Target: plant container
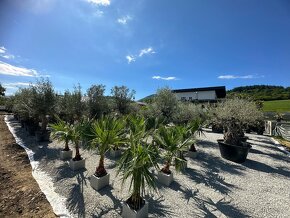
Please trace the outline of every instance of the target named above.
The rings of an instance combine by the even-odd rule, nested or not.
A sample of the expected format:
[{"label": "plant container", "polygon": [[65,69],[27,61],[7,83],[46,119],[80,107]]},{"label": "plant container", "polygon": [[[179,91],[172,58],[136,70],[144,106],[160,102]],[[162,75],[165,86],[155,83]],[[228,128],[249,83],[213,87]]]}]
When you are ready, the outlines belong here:
[{"label": "plant container", "polygon": [[90,178],[90,183],[92,188],[96,190],[99,190],[108,185],[109,185],[109,180],[110,174],[107,173],[106,175],[101,177],[97,177],[96,175],[92,175]]},{"label": "plant container", "polygon": [[76,161],[75,162],[72,158],[69,163],[70,168],[75,171],[75,170],[84,169],[85,167],[85,159],[80,160]]},{"label": "plant container", "polygon": [[117,149],[117,150],[112,149],[111,151],[110,149],[110,156],[114,158],[116,158],[120,156],[121,156],[121,150]]},{"label": "plant container", "polygon": [[123,202],[122,217],[125,218],[143,218],[148,217],[148,203],[146,200],[143,206],[139,209],[137,211],[133,209],[128,205],[127,201],[125,202]]},{"label": "plant container", "polygon": [[50,133],[52,132],[48,131],[43,131],[45,132],[41,131],[36,131],[35,133],[36,141],[39,142],[49,141],[50,137]]},{"label": "plant container", "polygon": [[67,159],[71,159],[72,157],[73,152],[74,151],[70,150],[65,151],[67,150],[64,150],[60,151],[60,159],[64,160]]},{"label": "plant container", "polygon": [[193,159],[195,159],[197,156],[198,152],[196,151],[190,151],[190,150],[187,152],[187,156]]},{"label": "plant container", "polygon": [[169,186],[173,180],[173,175],[172,171],[170,174],[167,174],[161,171],[159,171],[158,174],[158,181],[162,184],[167,185],[165,186]]},{"label": "plant container", "polygon": [[226,159],[237,163],[241,163],[245,162],[246,159],[251,146],[249,143],[244,142],[241,144],[243,144],[242,146],[232,145],[224,143],[224,140],[217,140],[219,145],[220,152],[222,157]]}]

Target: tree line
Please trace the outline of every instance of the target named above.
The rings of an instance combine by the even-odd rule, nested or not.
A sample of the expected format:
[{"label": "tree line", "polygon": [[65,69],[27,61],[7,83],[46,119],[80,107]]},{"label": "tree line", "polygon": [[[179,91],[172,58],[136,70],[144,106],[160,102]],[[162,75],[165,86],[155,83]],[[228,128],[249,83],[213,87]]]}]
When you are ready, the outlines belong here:
[{"label": "tree line", "polygon": [[228,97],[235,96],[245,97],[249,97],[255,100],[261,100],[265,101],[276,100],[285,100],[290,99],[290,87],[277,86],[269,85],[253,85],[251,86],[242,86],[234,88],[231,90],[227,91],[227,95]]}]

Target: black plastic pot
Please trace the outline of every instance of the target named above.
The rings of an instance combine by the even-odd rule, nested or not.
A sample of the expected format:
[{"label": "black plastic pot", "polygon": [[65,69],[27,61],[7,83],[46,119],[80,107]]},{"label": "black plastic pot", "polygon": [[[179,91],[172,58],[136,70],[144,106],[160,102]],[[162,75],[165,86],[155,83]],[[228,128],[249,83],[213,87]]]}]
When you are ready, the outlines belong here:
[{"label": "black plastic pot", "polygon": [[49,141],[50,135],[50,131],[43,131],[45,132],[41,131],[36,131],[35,133],[36,141],[39,142]]},{"label": "black plastic pot", "polygon": [[222,157],[226,159],[237,163],[241,163],[245,162],[246,158],[251,147],[252,146],[248,143],[243,142],[243,146],[232,145],[224,143],[224,140],[217,140],[219,145],[220,152]]}]

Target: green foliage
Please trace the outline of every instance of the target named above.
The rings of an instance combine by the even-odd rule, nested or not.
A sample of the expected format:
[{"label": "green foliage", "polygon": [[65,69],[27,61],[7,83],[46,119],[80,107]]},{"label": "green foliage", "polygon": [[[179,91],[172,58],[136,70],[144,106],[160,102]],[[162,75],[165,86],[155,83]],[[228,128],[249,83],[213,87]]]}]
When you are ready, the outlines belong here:
[{"label": "green foliage", "polygon": [[177,109],[178,105],[178,101],[174,93],[172,93],[170,89],[167,87],[165,88],[159,89],[158,88],[157,93],[154,99],[154,102],[161,112],[163,116],[167,119],[168,122],[171,122],[173,119],[174,114]]},{"label": "green foliage", "polygon": [[239,145],[241,142],[241,138],[244,134],[243,131],[243,127],[245,126],[254,124],[257,120],[261,120],[263,118],[263,114],[257,107],[254,101],[250,101],[245,99],[233,98],[235,99],[227,99],[226,101],[219,103],[216,107],[211,110],[212,117],[214,122],[217,122],[222,124],[225,130],[224,138],[226,143]]},{"label": "green foliage", "polygon": [[267,101],[263,102],[263,111],[280,112],[290,112],[290,100],[276,100],[274,101]]},{"label": "green foliage", "polygon": [[85,104],[82,99],[82,94],[80,85],[76,86],[75,86],[73,91],[71,92],[68,90],[65,91],[63,95],[58,96],[58,102],[57,106],[58,110],[58,114],[66,121],[72,124],[76,120],[81,120],[81,118],[84,114],[85,108]]},{"label": "green foliage", "polygon": [[206,120],[207,116],[207,109],[203,108],[200,104],[194,104],[190,102],[179,102],[176,110],[174,114],[173,122],[176,124],[182,124],[197,120],[198,119]]},{"label": "green foliage", "polygon": [[61,121],[58,117],[58,122],[53,124],[50,124],[50,126],[52,129],[52,138],[56,139],[61,142],[65,142],[65,146],[64,150],[68,151],[69,150],[69,146],[68,145],[69,141],[73,141],[74,138],[73,134],[75,134],[74,128],[72,124],[69,124],[62,120]]},{"label": "green foliage", "polygon": [[104,116],[93,123],[90,132],[86,135],[88,135],[89,141],[88,146],[93,149],[98,148],[98,149],[100,156],[100,161],[95,173],[98,176],[102,176],[107,174],[105,169],[104,166],[104,158],[107,151],[111,149],[115,149],[126,142],[126,132],[125,123],[123,119],[119,119],[115,117],[109,116]]},{"label": "green foliage", "polygon": [[239,95],[239,97],[249,97],[255,100],[263,100],[267,101],[272,100],[283,100],[290,99],[290,87],[285,88],[282,86],[259,85],[254,85],[252,86],[245,86],[237,87],[227,92],[227,97],[235,96]]},{"label": "green foliage", "polygon": [[111,94],[113,97],[115,101],[118,111],[122,114],[127,114],[129,111],[129,106],[131,101],[134,100],[135,96],[135,90],[131,90],[125,86],[114,86],[111,90]]},{"label": "green foliage", "polygon": [[165,150],[163,157],[165,161],[165,165],[163,169],[162,170],[166,173],[170,173],[170,169],[169,169],[173,159],[174,159],[176,164],[175,165],[177,171],[179,171],[180,170],[182,165],[185,161],[181,156],[182,153],[187,150],[188,146],[190,146],[193,142],[194,144],[194,139],[193,135],[188,134],[189,129],[184,126],[177,126],[167,127],[163,126],[158,129],[157,134],[154,135],[154,138],[155,142]]},{"label": "green foliage", "polygon": [[138,131],[140,130],[144,131],[144,126],[143,122],[137,122],[140,127],[134,126],[132,130],[130,131],[128,143],[129,147],[124,153],[121,158],[118,162],[118,168],[117,175],[121,174],[122,178],[122,186],[126,180],[130,179],[130,183],[129,190],[131,193],[131,200],[133,203],[133,209],[139,209],[141,205],[142,201],[142,197],[144,197],[147,187],[150,190],[155,190],[156,192],[155,178],[151,170],[152,167],[158,169],[157,161],[159,157],[157,147],[147,143],[134,133],[143,134]]},{"label": "green foliage", "polygon": [[109,108],[105,97],[104,94],[105,90],[105,86],[100,84],[101,85],[92,85],[87,91],[88,102],[88,106],[89,116],[92,118],[99,118],[106,113],[108,113]]},{"label": "green foliage", "polygon": [[2,85],[0,82],[0,96],[5,96],[5,92],[6,90]]}]

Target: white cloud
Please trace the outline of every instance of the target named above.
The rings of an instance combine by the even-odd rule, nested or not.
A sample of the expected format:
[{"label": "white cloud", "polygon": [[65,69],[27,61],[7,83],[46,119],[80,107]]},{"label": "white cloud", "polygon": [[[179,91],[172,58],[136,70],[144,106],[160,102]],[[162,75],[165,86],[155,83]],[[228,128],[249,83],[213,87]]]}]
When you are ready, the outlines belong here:
[{"label": "white cloud", "polygon": [[17,76],[35,77],[36,77],[40,76],[37,71],[33,69],[29,69],[24,67],[19,67],[11,65],[7,63],[3,62],[0,61],[0,74],[4,75]]},{"label": "white cloud", "polygon": [[6,49],[3,45],[1,48],[0,46],[0,54],[2,54],[6,53]]},{"label": "white cloud", "polygon": [[0,48],[0,57],[2,57],[6,59],[14,59],[15,57],[16,56],[7,53],[7,49],[3,46],[1,47]]},{"label": "white cloud", "polygon": [[148,47],[150,48],[147,48],[140,50],[139,55],[139,57],[141,57],[145,54],[154,54],[155,52],[152,47]]},{"label": "white cloud", "polygon": [[129,20],[132,20],[132,17],[128,15],[117,19],[117,22],[121,24],[126,25]]},{"label": "white cloud", "polygon": [[23,82],[15,82],[13,83],[3,83],[3,87],[5,87],[7,89],[18,89],[20,87],[29,86],[30,84],[31,83]]},{"label": "white cloud", "polygon": [[222,75],[218,76],[218,79],[252,79],[265,77],[262,75],[263,76],[253,75],[247,75],[243,76],[233,75]]},{"label": "white cloud", "polygon": [[132,62],[133,62],[137,59],[132,55],[127,55],[126,58],[129,64]]},{"label": "white cloud", "polygon": [[6,54],[7,55],[3,55],[2,57],[8,59],[14,59],[16,57],[14,55]]},{"label": "white cloud", "polygon": [[170,76],[172,77],[165,77],[157,76],[153,76],[152,79],[161,80],[168,80],[166,81],[171,80],[177,80],[177,78],[175,77]]},{"label": "white cloud", "polygon": [[97,5],[105,6],[109,6],[110,4],[110,0],[87,0],[87,2]]}]

